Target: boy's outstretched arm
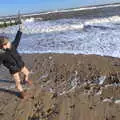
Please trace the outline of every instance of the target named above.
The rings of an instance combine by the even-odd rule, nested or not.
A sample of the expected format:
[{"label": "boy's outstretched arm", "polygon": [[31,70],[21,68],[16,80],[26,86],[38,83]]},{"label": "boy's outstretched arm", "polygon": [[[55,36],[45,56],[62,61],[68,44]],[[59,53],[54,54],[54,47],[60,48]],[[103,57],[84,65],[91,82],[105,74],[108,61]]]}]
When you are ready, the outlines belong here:
[{"label": "boy's outstretched arm", "polygon": [[2,53],[0,53],[0,65],[3,64],[4,54]]},{"label": "boy's outstretched arm", "polygon": [[15,39],[12,43],[15,47],[16,49],[18,47],[22,34],[21,27],[19,25],[19,30],[17,32]]}]

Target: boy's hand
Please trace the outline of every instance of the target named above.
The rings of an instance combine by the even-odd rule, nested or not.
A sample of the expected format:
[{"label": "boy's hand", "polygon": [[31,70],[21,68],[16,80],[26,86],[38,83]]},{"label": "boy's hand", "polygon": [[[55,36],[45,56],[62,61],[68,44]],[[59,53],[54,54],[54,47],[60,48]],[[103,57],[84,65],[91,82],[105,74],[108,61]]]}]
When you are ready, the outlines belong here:
[{"label": "boy's hand", "polygon": [[19,31],[23,31],[23,25],[21,24],[19,24]]}]

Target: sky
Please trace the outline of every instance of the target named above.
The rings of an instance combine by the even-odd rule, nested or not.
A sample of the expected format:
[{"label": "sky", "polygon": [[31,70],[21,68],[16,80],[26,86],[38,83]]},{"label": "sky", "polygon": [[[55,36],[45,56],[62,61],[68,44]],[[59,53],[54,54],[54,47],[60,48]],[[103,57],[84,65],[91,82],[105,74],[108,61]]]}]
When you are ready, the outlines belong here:
[{"label": "sky", "polygon": [[62,9],[71,8],[79,7],[83,6],[94,5],[98,4],[96,5],[102,4],[113,3],[120,2],[120,0],[1,0],[0,3],[0,16],[14,15],[18,13],[19,10],[22,13],[29,13],[45,11]]}]

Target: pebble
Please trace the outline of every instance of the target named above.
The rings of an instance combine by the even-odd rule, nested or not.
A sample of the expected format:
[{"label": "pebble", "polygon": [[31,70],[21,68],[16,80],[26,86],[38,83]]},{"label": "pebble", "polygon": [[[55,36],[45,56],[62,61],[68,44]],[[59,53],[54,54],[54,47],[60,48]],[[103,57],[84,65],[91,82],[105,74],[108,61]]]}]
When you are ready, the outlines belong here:
[{"label": "pebble", "polygon": [[115,103],[116,104],[120,104],[120,98],[119,100],[115,100],[114,104]]},{"label": "pebble", "polygon": [[52,58],[52,56],[49,56],[50,61]]},{"label": "pebble", "polygon": [[103,100],[103,102],[107,102],[111,103],[112,101],[113,100],[107,98]]}]

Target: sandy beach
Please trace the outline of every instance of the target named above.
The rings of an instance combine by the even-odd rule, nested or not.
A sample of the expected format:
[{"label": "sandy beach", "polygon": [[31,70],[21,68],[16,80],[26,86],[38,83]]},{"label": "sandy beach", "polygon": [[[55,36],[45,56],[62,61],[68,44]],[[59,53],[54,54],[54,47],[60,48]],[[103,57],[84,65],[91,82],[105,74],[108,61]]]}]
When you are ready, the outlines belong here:
[{"label": "sandy beach", "polygon": [[[104,5],[90,6],[79,8],[74,8],[62,10],[50,11],[41,13],[25,14],[22,16],[23,22],[23,34],[18,49],[18,51],[21,55],[26,65],[31,72],[29,79],[33,81],[33,85],[22,84],[24,90],[28,93],[29,97],[26,99],[21,99],[19,93],[16,88],[15,83],[8,70],[2,65],[0,65],[0,120],[120,120],[120,11],[120,6],[119,2],[114,4],[108,4]],[[19,26],[15,25],[4,28],[0,28],[0,35],[7,35],[11,43],[14,39]],[[9,25],[10,20],[15,20],[17,16],[10,16],[6,17],[6,23]],[[21,83],[23,79],[23,75],[21,73]],[[1,18],[0,22],[2,22],[5,18]]]},{"label": "sandy beach", "polygon": [[119,85],[120,77],[120,58],[107,57],[92,55],[84,55],[62,54],[22,54],[23,59],[28,67],[31,71],[31,75],[30,77],[33,81],[34,85],[30,87],[26,85],[23,85],[24,89],[31,94],[30,99],[21,100],[19,97],[18,91],[16,90],[14,81],[11,77],[8,70],[2,66],[0,68],[0,120],[97,120],[119,120],[120,112],[120,89]]}]

